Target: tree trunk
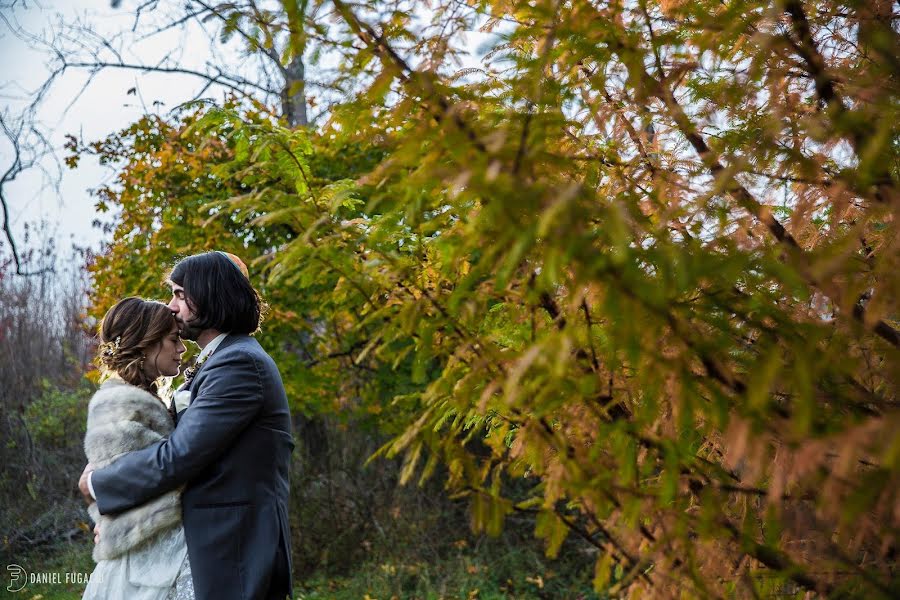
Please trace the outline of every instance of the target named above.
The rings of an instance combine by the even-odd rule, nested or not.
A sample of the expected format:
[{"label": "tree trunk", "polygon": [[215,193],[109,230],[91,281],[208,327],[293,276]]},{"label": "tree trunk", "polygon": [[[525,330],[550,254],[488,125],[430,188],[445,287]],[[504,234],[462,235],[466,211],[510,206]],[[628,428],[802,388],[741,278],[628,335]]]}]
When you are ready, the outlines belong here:
[{"label": "tree trunk", "polygon": [[299,439],[306,463],[310,465],[317,471],[326,471],[329,449],[329,433],[322,415],[309,417],[296,410],[292,416],[293,435]]},{"label": "tree trunk", "polygon": [[308,122],[305,95],[305,69],[302,56],[298,55],[293,58],[285,70],[285,83],[282,93],[282,111],[290,127],[306,126]]}]

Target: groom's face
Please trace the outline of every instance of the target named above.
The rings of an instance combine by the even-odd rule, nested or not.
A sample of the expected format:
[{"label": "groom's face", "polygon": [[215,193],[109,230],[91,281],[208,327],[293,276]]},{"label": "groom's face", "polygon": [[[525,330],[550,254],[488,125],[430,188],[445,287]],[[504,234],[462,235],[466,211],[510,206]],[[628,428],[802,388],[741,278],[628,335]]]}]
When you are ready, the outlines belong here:
[{"label": "groom's face", "polygon": [[192,325],[196,317],[189,305],[183,287],[173,283],[172,282],[171,287],[173,296],[168,305],[174,316],[180,330],[180,334],[182,338],[196,341],[201,331],[201,330]]}]

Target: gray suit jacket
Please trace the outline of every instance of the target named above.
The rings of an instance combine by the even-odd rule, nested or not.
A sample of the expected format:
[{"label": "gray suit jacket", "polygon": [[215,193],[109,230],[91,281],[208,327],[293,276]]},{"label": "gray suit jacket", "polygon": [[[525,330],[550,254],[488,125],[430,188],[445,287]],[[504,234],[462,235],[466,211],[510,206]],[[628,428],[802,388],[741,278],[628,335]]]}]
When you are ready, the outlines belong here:
[{"label": "gray suit jacket", "polygon": [[169,438],[138,451],[128,453],[108,467],[95,471],[91,480],[101,514],[117,513],[129,509],[186,483],[182,499],[183,521],[197,600],[231,600],[283,599],[291,594],[290,537],[287,513],[289,489],[290,455],[294,445],[285,390],[276,365],[254,338],[244,335],[229,335],[203,364],[191,384],[191,405],[179,415],[177,426]]}]

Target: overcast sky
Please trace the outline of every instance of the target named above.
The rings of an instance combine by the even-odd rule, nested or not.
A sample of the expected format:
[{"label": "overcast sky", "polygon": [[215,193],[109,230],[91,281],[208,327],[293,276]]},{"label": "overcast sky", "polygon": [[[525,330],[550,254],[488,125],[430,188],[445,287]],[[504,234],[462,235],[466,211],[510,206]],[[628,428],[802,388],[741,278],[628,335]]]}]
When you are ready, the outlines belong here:
[{"label": "overcast sky", "polygon": [[[147,112],[165,112],[194,96],[202,88],[203,82],[190,76],[174,74],[146,74],[133,71],[111,70],[100,72],[79,97],[88,73],[71,70],[56,81],[41,106],[37,117],[48,132],[59,159],[64,158],[63,144],[67,133],[78,135],[87,142],[97,140],[132,123]],[[109,0],[44,0],[40,2],[0,0],[0,54],[3,58],[0,76],[0,109],[16,114],[24,104],[23,99],[47,79],[51,57],[46,50],[37,50],[10,31],[9,23],[35,35],[48,35],[61,19],[68,23],[84,18],[103,31],[128,31],[133,23],[132,2],[125,0],[119,10],[111,8]],[[77,169],[63,169],[60,190],[44,185],[45,178],[38,169],[23,173],[6,190],[14,234],[20,248],[25,247],[25,228],[46,220],[61,252],[65,256],[72,244],[98,248],[104,234],[91,223],[99,217],[89,190],[114,177],[110,167],[102,167],[94,160],[82,160]],[[185,35],[174,30],[171,35],[158,36],[152,42],[128,47],[131,58],[149,62],[173,51],[183,52],[190,62],[202,63],[208,54],[208,42],[203,35]],[[11,145],[3,138],[0,142],[0,173],[5,172],[12,161]],[[53,171],[54,159],[48,158],[43,164]],[[127,95],[130,88],[137,88],[138,94]],[[164,104],[154,107],[155,100]]]}]

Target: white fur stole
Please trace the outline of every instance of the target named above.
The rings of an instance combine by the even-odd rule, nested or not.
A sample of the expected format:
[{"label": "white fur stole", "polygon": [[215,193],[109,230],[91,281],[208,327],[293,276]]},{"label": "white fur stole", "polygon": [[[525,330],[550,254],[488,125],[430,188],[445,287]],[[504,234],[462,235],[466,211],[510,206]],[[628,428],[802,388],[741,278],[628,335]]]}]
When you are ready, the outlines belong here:
[{"label": "white fur stole", "polygon": [[[84,447],[88,460],[98,469],[105,467],[127,452],[142,449],[170,435],[174,427],[169,413],[157,396],[114,377],[103,383],[90,401]],[[161,532],[181,523],[180,491],[171,491],[134,508],[115,515],[100,515],[95,502],[87,508],[91,518],[100,525],[100,541],[94,546],[93,559],[97,561],[114,558],[138,547]]]}]

